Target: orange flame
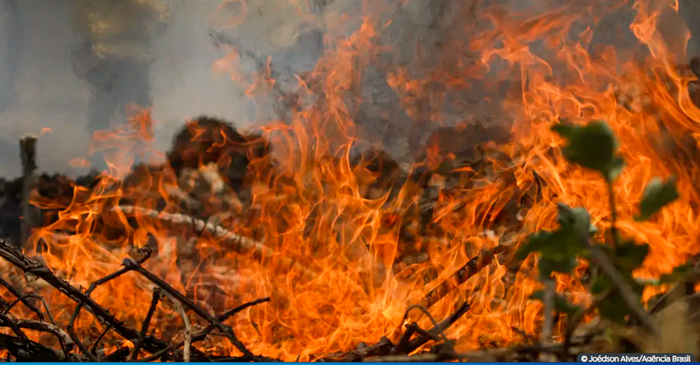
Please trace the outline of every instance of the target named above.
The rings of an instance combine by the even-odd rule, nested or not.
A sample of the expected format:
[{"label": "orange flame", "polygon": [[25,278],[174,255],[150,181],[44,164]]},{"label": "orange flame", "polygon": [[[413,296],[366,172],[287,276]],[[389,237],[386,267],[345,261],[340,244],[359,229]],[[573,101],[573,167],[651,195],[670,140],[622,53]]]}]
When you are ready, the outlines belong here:
[{"label": "orange flame", "polygon": [[[558,148],[562,141],[549,131],[551,124],[563,118],[583,123],[605,119],[620,139],[627,167],[615,184],[619,230],[626,236],[651,244],[651,254],[635,275],[647,278],[665,274],[698,252],[698,177],[693,160],[700,128],[700,114],[688,90],[695,77],[675,65],[685,60],[685,49],[671,48],[667,39],[688,42],[688,30],[665,35],[659,24],[661,17],[678,17],[678,1],[661,0],[613,1],[537,1],[528,9],[469,4],[457,14],[470,17],[450,31],[444,54],[416,54],[417,61],[404,65],[385,64],[379,57],[398,51],[380,43],[381,34],[394,26],[377,3],[364,1],[365,15],[352,35],[342,36],[340,21],[330,24],[327,49],[313,71],[299,80],[302,99],[289,124],[270,122],[260,129],[263,140],[275,147],[276,165],[270,156],[251,156],[253,214],[210,212],[229,233],[193,235],[186,227],[178,199],[172,192],[179,184],[171,169],[139,170],[128,176],[136,157],[148,155],[152,124],[148,112],[137,113],[123,129],[95,134],[96,149],[108,150],[109,171],[91,189],[76,187],[71,203],[62,204],[37,197],[34,204],[46,209],[61,209],[57,221],[33,233],[28,252],[39,253],[48,265],[73,283],[84,287],[117,269],[134,247],[156,246],[159,253],[144,266],[214,313],[268,295],[272,302],[248,309],[228,322],[253,352],[289,360],[308,360],[327,353],[349,350],[361,342],[372,343],[395,333],[408,307],[421,302],[429,292],[451,286],[429,309],[434,317],[442,319],[467,300],[473,308],[446,332],[462,350],[522,341],[520,333],[537,335],[543,306],[528,297],[539,285],[531,258],[516,272],[503,252],[467,281],[453,283],[452,276],[474,258],[499,246],[514,247],[532,232],[554,226],[557,202],[586,207],[602,232],[611,225],[606,186],[595,174],[567,164]],[[350,152],[360,139],[357,123],[363,72],[370,64],[382,66],[388,83],[401,100],[402,111],[417,121],[443,123],[451,108],[459,111],[459,122],[466,122],[471,106],[460,103],[464,92],[509,88],[496,116],[512,123],[512,142],[484,146],[482,168],[450,165],[460,179],[460,188],[442,189],[436,196],[428,234],[416,228],[422,187],[410,179],[404,185],[368,198],[368,186],[382,175],[370,167],[370,162],[353,163]],[[140,325],[150,301],[151,284],[138,276],[124,275],[93,292],[94,299],[129,323]],[[633,220],[645,184],[652,176],[677,174],[681,199],[647,223]],[[630,28],[641,46],[628,49],[596,41],[598,23],[630,5],[637,14]],[[557,290],[577,305],[587,305],[591,300],[581,283],[583,265],[573,276],[557,276]],[[435,168],[459,161],[457,154],[440,143],[429,146],[425,159],[413,166]],[[181,324],[173,309],[155,312],[156,336],[175,333]],[[60,322],[67,323],[74,304],[67,298],[46,288],[47,299]],[[221,353],[237,353],[232,345],[213,337],[197,346]],[[82,335],[103,330],[94,318],[82,314],[76,325]],[[275,85],[268,69],[248,88],[249,95]],[[213,67],[242,79],[236,67],[229,66],[239,55],[233,52]],[[427,253],[427,261],[398,262],[414,251]],[[234,234],[251,239],[246,249],[230,243]],[[104,342],[116,346],[125,342],[110,333]],[[445,56],[444,62],[425,64],[426,59]],[[512,203],[532,200],[512,213]],[[444,178],[433,177],[432,185],[447,185]],[[415,242],[403,242],[405,232],[413,234]],[[516,222],[501,218],[518,213]],[[348,19],[348,14],[327,18]],[[645,297],[656,293],[650,286]]]}]

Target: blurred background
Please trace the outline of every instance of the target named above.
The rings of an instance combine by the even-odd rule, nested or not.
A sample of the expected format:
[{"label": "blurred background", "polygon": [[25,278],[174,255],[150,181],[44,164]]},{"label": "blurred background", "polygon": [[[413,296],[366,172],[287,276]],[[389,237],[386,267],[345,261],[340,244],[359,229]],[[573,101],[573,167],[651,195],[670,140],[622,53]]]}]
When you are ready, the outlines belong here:
[{"label": "blurred background", "polygon": [[[40,171],[65,173],[74,175],[85,172],[86,167],[71,166],[71,159],[87,157],[92,132],[124,119],[116,105],[132,97],[150,105],[156,122],[154,148],[166,151],[173,135],[186,119],[205,114],[226,118],[242,128],[255,121],[282,118],[276,105],[276,94],[251,99],[237,82],[232,82],[225,68],[213,67],[218,60],[227,56],[228,50],[217,45],[211,31],[224,30],[225,38],[247,54],[242,60],[239,72],[250,72],[271,56],[273,77],[277,79],[277,92],[282,93],[296,85],[294,75],[312,69],[323,49],[323,37],[331,28],[334,32],[357,29],[357,24],[344,24],[339,14],[368,12],[361,0],[257,0],[248,2],[213,0],[160,0],[165,8],[154,8],[162,24],[158,29],[138,29],[142,32],[130,36],[149,38],[135,41],[143,48],[143,57],[132,63],[116,62],[96,61],[95,55],[85,49],[97,43],[87,33],[103,31],[91,12],[99,11],[91,1],[71,0],[0,0],[0,176],[9,178],[20,175],[18,139],[25,133],[40,134],[38,161]],[[412,57],[418,44],[425,50],[441,48],[441,31],[470,20],[451,17],[451,13],[458,14],[449,0],[383,0],[374,2],[394,22],[381,33],[387,44],[403,46],[394,62],[399,64]],[[383,141],[389,151],[398,156],[406,154],[411,145],[405,139],[416,138],[407,126],[412,122],[403,112],[386,116],[387,110],[398,110],[396,96],[376,70],[368,69],[365,73],[372,100],[363,110],[362,124],[366,135]],[[700,0],[680,0],[680,12],[693,33],[700,35]],[[605,37],[607,28],[611,34],[625,29],[634,16],[630,8],[602,22],[595,36]],[[483,102],[483,89],[477,91],[464,102],[473,103],[471,113],[488,118],[491,111]],[[688,56],[700,55],[700,43],[691,40],[688,46]],[[510,5],[543,1],[499,0]],[[141,0],[125,0],[112,3],[147,3]],[[685,40],[677,40],[679,50],[685,46]],[[151,18],[143,18],[144,24],[155,23]]]}]

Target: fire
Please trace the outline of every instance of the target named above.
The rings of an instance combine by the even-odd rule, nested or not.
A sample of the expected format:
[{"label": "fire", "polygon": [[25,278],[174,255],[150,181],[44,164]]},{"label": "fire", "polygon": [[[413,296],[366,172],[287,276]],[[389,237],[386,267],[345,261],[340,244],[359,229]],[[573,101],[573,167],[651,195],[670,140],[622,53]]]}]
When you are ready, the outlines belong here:
[{"label": "fire", "polygon": [[[75,187],[71,202],[59,202],[36,196],[33,203],[45,209],[61,210],[51,224],[35,231],[25,251],[35,254],[74,285],[87,288],[94,281],[120,269],[123,260],[142,246],[158,251],[143,266],[215,315],[257,298],[270,297],[270,302],[250,308],[227,321],[250,351],[287,360],[307,360],[392,336],[408,321],[403,316],[410,306],[422,303],[438,321],[468,301],[472,309],[446,332],[461,350],[522,342],[522,333],[537,337],[542,315],[542,304],[527,297],[540,286],[530,257],[517,272],[510,253],[529,233],[554,226],[557,202],[587,207],[602,236],[611,223],[607,187],[599,177],[565,162],[559,149],[562,142],[548,128],[562,118],[579,123],[604,119],[618,136],[627,167],[615,184],[618,227],[623,235],[651,245],[651,255],[637,274],[640,278],[660,277],[698,252],[698,176],[694,163],[700,126],[700,113],[688,90],[694,76],[676,65],[685,62],[685,49],[671,48],[668,39],[687,42],[690,33],[664,34],[660,18],[678,19],[678,2],[669,0],[605,1],[534,1],[531,8],[510,9],[505,6],[464,0],[451,29],[444,54],[417,54],[415,63],[390,65],[382,57],[399,51],[381,43],[381,35],[392,27],[384,6],[365,0],[364,13],[351,35],[343,35],[344,25],[333,23],[325,39],[326,50],[313,71],[301,77],[289,123],[272,121],[257,129],[256,141],[236,141],[223,131],[210,148],[246,148],[257,143],[273,146],[274,154],[249,153],[249,199],[221,209],[229,185],[211,183],[199,225],[182,210],[179,177],[171,168],[133,168],[135,161],[147,162],[160,151],[148,150],[154,122],[147,111],[138,111],[122,129],[97,133],[95,149],[107,150],[109,168],[91,188]],[[505,100],[489,100],[512,133],[508,141],[481,143],[473,158],[482,162],[478,166],[466,164],[442,139],[428,146],[424,159],[415,162],[406,181],[370,195],[371,185],[384,176],[369,158],[358,162],[353,156],[355,146],[362,143],[358,115],[362,102],[358,92],[367,66],[381,67],[408,117],[431,125],[444,124],[453,108],[467,135],[487,132],[472,129],[460,98],[467,92],[508,89]],[[151,301],[152,283],[141,276],[126,274],[101,286],[90,296],[124,321],[139,327]],[[677,175],[682,198],[650,222],[640,223],[633,219],[646,182],[654,176]],[[628,49],[596,40],[598,22],[616,12],[631,8],[637,13],[630,29],[638,44]],[[592,301],[581,284],[584,266],[572,277],[557,277],[557,290],[574,303],[585,306]],[[166,304],[153,315],[155,336],[177,335],[182,325],[176,310]],[[67,296],[41,288],[59,323],[68,323],[75,304]],[[229,49],[228,55],[214,64],[215,70],[233,75],[232,81],[247,82],[237,67],[240,50]],[[248,95],[275,88],[268,59],[260,73],[249,78]],[[216,180],[232,160],[203,161],[191,173]],[[79,334],[98,336],[104,329],[92,316],[83,313],[75,323]],[[418,227],[426,185],[436,190],[427,228]],[[196,345],[218,353],[239,353],[232,344],[216,336]],[[483,267],[465,280],[454,277],[473,258]],[[128,343],[109,331],[103,342],[113,347]],[[420,182],[424,170],[437,170],[427,185]],[[431,325],[426,317],[410,313],[424,328]],[[405,261],[417,253],[427,253],[426,260]],[[424,63],[431,57],[444,57],[444,62]],[[206,133],[192,129],[193,141]],[[245,1],[226,1],[246,9]],[[309,7],[293,2],[300,12]],[[651,286],[644,296],[656,294]]]}]

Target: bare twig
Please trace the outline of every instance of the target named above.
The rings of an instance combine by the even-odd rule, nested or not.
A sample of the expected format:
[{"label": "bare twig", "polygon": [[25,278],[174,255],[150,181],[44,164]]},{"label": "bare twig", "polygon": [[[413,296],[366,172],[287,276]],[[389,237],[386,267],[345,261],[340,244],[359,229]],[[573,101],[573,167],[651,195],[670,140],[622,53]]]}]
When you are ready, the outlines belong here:
[{"label": "bare twig", "polygon": [[[262,303],[269,302],[271,298],[262,298],[251,302],[246,303],[227,312],[217,318],[221,322],[223,322],[234,315],[248,308]],[[184,341],[172,345],[149,356],[143,359],[144,362],[157,360],[166,354],[171,352],[185,344]],[[192,343],[200,341],[206,338],[207,335],[217,328],[214,324],[211,324],[200,332],[192,336]]]},{"label": "bare twig", "polygon": [[[544,318],[541,335],[541,342],[543,346],[551,342],[554,322],[553,315],[555,305],[556,287],[556,281],[552,278],[547,278],[544,282],[545,287],[543,300],[544,306]],[[543,354],[543,358],[541,360],[547,361],[551,360],[551,354]]]},{"label": "bare twig", "polygon": [[[105,309],[95,302],[87,295],[66,281],[55,276],[51,270],[44,264],[27,257],[18,249],[4,240],[0,240],[0,257],[8,261],[26,273],[30,273],[42,279],[77,303],[81,304],[102,323],[105,325],[111,325],[117,333],[121,336],[133,342],[137,340],[138,336],[138,332],[117,319]],[[164,348],[169,347],[167,343],[158,339],[148,337],[143,348],[150,352],[155,352]],[[71,336],[78,346],[80,343]]]},{"label": "bare twig", "polygon": [[91,353],[96,354],[97,349],[101,341],[111,328],[112,328],[111,325],[109,325],[105,327],[105,328],[98,338],[96,340],[90,350]]},{"label": "bare twig", "polygon": [[8,317],[8,316],[4,314],[0,314],[0,318],[1,324],[5,326],[10,328],[18,337],[25,339],[27,338],[26,336],[12,319]]},{"label": "bare twig", "polygon": [[593,260],[601,269],[605,274],[609,276],[631,313],[637,320],[654,334],[658,334],[659,330],[641,304],[636,300],[636,296],[630,286],[621,275],[610,261],[607,255],[599,247],[591,244],[589,238],[585,232],[581,232],[579,238],[584,246],[589,248],[591,252]]},{"label": "bare twig", "polygon": [[361,361],[366,358],[380,356],[389,353],[395,346],[388,338],[382,337],[377,343],[367,346],[359,347],[353,351],[349,352],[337,353],[329,354],[320,359],[320,361],[327,362],[352,362]]},{"label": "bare twig", "polygon": [[16,361],[45,362],[58,362],[65,361],[66,358],[61,354],[52,349],[30,340],[26,338],[15,337],[10,335],[0,334],[0,348],[7,349],[9,353],[13,355]]},{"label": "bare twig", "polygon": [[[464,303],[451,315],[447,318],[429,330],[428,332],[433,335],[437,335],[444,332],[447,329],[459,319],[467,313],[471,307],[468,303]],[[422,335],[411,341],[408,347],[408,353],[413,352],[427,343],[432,339],[428,336]]]},{"label": "bare twig", "polygon": [[485,250],[478,256],[473,258],[458,270],[449,278],[430,291],[419,304],[426,308],[430,308],[441,299],[471,278],[493,262],[495,255],[506,252],[510,246],[498,246],[491,250]]},{"label": "bare twig", "polygon": [[[0,285],[4,286],[12,295],[18,298],[22,298],[21,302],[37,315],[38,319],[42,322],[44,320],[43,315],[39,309],[30,302],[23,297],[23,294],[12,285],[8,282],[1,278],[0,279]],[[52,320],[51,320],[54,325],[56,323]],[[46,307],[46,308],[48,312],[48,307]],[[6,310],[9,311],[9,309]]]},{"label": "bare twig", "polygon": [[288,257],[281,257],[268,247],[261,243],[247,237],[239,235],[220,226],[198,219],[181,214],[172,214],[155,210],[126,205],[121,205],[112,209],[116,211],[120,211],[125,214],[132,214],[170,224],[174,226],[187,227],[199,234],[207,234],[217,239],[217,242],[224,248],[230,249],[235,252],[242,255],[251,253],[255,259],[262,262],[276,256],[280,261],[280,266],[301,273],[305,279],[312,279],[318,276],[317,274]]},{"label": "bare twig", "polygon": [[192,340],[192,330],[190,322],[188,317],[182,306],[177,300],[166,294],[173,304],[180,317],[182,318],[184,326],[185,326],[184,333],[183,362],[190,362],[191,354],[190,348]]},{"label": "bare twig", "polygon": [[[93,354],[94,352],[88,349],[80,340],[74,330],[74,325],[80,312],[84,305],[83,301],[78,303],[70,319],[67,329],[69,333],[81,351],[93,361],[97,361]],[[95,281],[90,286],[84,294],[89,297],[93,291],[97,289],[97,287],[121,276],[130,271],[127,267],[122,269]],[[142,263],[149,259],[152,253],[151,249],[143,248],[139,250],[144,256],[138,260]],[[110,328],[114,325],[108,323],[108,328]],[[99,341],[97,341],[93,347],[96,346]]]},{"label": "bare twig", "polygon": [[130,362],[136,360],[145,340],[146,334],[150,325],[151,319],[155,311],[161,296],[160,289],[156,287],[153,291],[152,300],[146,315],[143,321],[140,333],[139,334],[138,340],[137,340],[129,358]]},{"label": "bare twig", "polygon": [[233,345],[237,347],[244,355],[253,361],[257,361],[259,358],[251,353],[243,343],[236,337],[231,328],[223,324],[209,314],[167,283],[142,267],[136,261],[126,258],[124,262],[125,267],[130,268],[140,274],[184,305],[211,324],[215,325],[219,330],[223,332]]},{"label": "bare twig", "polygon": [[31,320],[25,320],[19,319],[14,321],[18,328],[23,328],[45,332],[53,334],[58,340],[62,347],[65,357],[71,352],[75,345],[70,336],[64,331],[60,328],[55,325],[44,322],[37,321]]},{"label": "bare twig", "polygon": [[[41,300],[42,299],[39,295],[32,293],[27,293],[29,294],[24,294],[17,298],[16,300],[9,304],[9,305],[4,311],[4,313],[9,313],[9,312],[16,304],[21,303],[19,302],[25,303],[27,298],[33,298]],[[43,321],[43,317],[42,315],[42,319]]]}]

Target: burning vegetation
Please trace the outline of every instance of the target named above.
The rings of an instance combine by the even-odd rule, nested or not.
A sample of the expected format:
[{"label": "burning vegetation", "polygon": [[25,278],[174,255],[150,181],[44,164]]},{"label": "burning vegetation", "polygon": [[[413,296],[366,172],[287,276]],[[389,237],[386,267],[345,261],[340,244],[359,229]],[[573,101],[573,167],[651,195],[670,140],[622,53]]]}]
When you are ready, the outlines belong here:
[{"label": "burning vegetation", "polygon": [[[323,53],[313,70],[297,75],[298,88],[282,89],[270,65],[276,60],[256,55],[217,32],[212,41],[230,53],[213,66],[246,84],[249,97],[268,92],[278,98],[280,119],[243,130],[224,120],[202,115],[185,124],[166,153],[149,149],[155,122],[147,110],[134,109],[123,126],[94,134],[94,148],[105,153],[108,170],[72,180],[62,176],[34,175],[30,139],[22,142],[25,177],[16,181],[0,181],[0,295],[0,347],[8,360],[85,361],[216,361],[501,360],[573,359],[581,352],[653,351],[699,353],[697,318],[698,190],[698,61],[686,62],[685,47],[672,46],[690,35],[687,30],[661,26],[679,20],[677,0],[604,0],[531,2],[532,8],[509,8],[500,2],[464,0],[435,13],[444,18],[438,50],[427,55],[417,46],[411,62],[399,62],[402,51],[382,43],[382,33],[391,31],[391,10],[381,2],[365,1],[362,17],[322,12],[328,26]],[[364,96],[364,73],[380,74],[396,98],[395,108],[370,119],[373,96]],[[635,14],[627,35],[636,39],[632,47],[596,38],[597,25],[625,10]],[[410,152],[397,157],[381,138],[373,138],[370,124],[387,117],[410,121],[399,128],[386,121],[385,134],[392,130]],[[243,58],[253,59],[258,69],[249,79],[236,67]],[[291,2],[300,14],[312,19],[310,4]],[[426,140],[414,132],[421,124],[433,132]],[[475,93],[484,95],[484,105],[464,102]],[[473,108],[489,109],[488,119]],[[347,22],[352,32],[337,24]]]}]

